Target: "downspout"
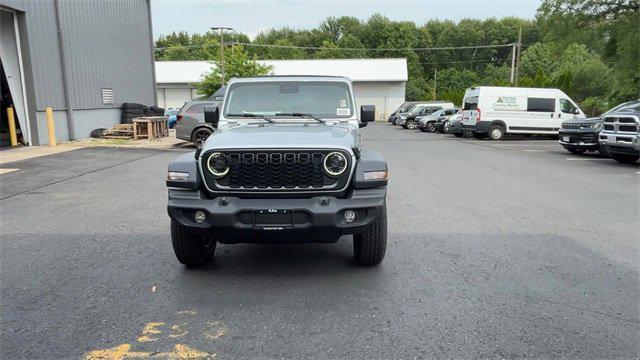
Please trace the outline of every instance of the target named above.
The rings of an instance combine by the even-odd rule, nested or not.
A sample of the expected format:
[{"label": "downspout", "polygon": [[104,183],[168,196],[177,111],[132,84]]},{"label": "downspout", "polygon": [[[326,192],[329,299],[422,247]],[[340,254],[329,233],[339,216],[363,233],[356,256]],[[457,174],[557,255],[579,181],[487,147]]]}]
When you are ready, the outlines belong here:
[{"label": "downspout", "polygon": [[69,77],[67,69],[64,41],[60,17],[60,0],[55,0],[55,10],[56,26],[58,37],[62,75],[63,87],[67,111],[67,121],[68,135],[70,140],[76,140],[75,125],[73,119],[73,114],[72,103],[70,98],[69,83]]},{"label": "downspout", "polygon": [[[155,45],[153,37],[152,17],[150,0],[147,0],[148,18],[150,43],[151,47],[151,66],[153,86],[153,93],[154,105],[159,106],[158,102],[157,91],[156,75],[155,68]],[[166,97],[165,99],[165,105],[166,103]]]}]

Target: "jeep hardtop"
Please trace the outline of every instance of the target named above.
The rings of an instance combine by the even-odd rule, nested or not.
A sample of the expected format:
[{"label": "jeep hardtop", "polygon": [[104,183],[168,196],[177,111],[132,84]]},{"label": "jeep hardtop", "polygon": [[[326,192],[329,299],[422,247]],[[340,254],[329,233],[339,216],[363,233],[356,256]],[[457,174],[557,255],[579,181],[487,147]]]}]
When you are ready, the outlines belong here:
[{"label": "jeep hardtop", "polygon": [[195,268],[211,262],[217,243],[335,243],[342,235],[353,235],[354,256],[357,263],[365,265],[378,265],[385,255],[387,231],[386,208],[387,164],[378,152],[362,149],[359,129],[375,118],[374,106],[362,106],[356,111],[351,81],[343,77],[315,76],[270,76],[232,79],[229,83],[221,106],[205,108],[205,121],[217,129],[197,151],[182,155],[169,164],[166,184],[168,188],[168,212],[171,219],[171,235],[175,255],[181,263]]}]

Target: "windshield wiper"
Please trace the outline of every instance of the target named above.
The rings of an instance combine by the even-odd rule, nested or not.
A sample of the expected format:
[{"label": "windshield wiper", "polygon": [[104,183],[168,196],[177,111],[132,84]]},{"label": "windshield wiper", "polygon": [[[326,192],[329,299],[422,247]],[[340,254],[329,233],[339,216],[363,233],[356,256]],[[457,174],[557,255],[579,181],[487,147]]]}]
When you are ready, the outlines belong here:
[{"label": "windshield wiper", "polygon": [[273,120],[263,115],[254,113],[242,113],[240,114],[228,114],[225,116],[234,116],[248,118],[255,118],[267,121],[267,122],[271,123],[275,122]]},{"label": "windshield wiper", "polygon": [[275,116],[289,116],[298,117],[316,120],[317,121],[321,123],[325,123],[326,122],[322,119],[314,115],[309,113],[293,112],[283,112],[279,113],[276,113]]}]

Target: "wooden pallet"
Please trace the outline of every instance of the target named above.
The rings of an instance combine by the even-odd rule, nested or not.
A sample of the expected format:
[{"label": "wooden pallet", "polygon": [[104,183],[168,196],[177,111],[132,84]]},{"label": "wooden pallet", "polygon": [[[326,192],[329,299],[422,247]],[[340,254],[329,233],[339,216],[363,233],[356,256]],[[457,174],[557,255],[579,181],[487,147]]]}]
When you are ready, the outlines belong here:
[{"label": "wooden pallet", "polygon": [[133,124],[133,135],[134,141],[141,138],[152,139],[160,138],[168,136],[168,130],[166,121],[164,117],[160,116],[153,117],[142,117],[136,118],[132,120]]},{"label": "wooden pallet", "polygon": [[134,138],[134,132],[132,124],[119,124],[114,126],[110,129],[104,131],[101,137],[107,139],[130,139]]}]

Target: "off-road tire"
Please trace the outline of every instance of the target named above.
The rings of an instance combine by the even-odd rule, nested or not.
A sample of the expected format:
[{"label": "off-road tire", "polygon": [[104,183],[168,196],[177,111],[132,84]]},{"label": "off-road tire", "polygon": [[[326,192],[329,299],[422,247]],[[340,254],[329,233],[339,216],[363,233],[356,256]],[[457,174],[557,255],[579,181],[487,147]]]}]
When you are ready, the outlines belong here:
[{"label": "off-road tire", "polygon": [[371,266],[378,265],[383,259],[386,253],[387,231],[387,226],[386,205],[380,217],[373,221],[363,233],[353,235],[353,240],[354,258],[357,264],[362,265]]},{"label": "off-road tire", "polygon": [[505,134],[505,130],[502,126],[498,125],[491,125],[487,134],[490,140],[497,141],[499,141],[503,139]]},{"label": "off-road tire", "polygon": [[171,235],[174,252],[179,262],[189,267],[201,267],[209,263],[212,259],[215,252],[216,242],[211,235],[204,235],[194,234],[190,232],[183,226],[174,220],[171,220]]},{"label": "off-road tire", "polygon": [[201,127],[194,130],[191,136],[191,140],[196,147],[200,148],[204,143],[206,140],[213,132],[214,131],[207,127]]},{"label": "off-road tire", "polygon": [[640,159],[639,155],[619,154],[611,153],[610,156],[616,161],[620,163],[627,164],[633,164]]},{"label": "off-road tire", "polygon": [[573,154],[577,155],[581,155],[585,153],[587,151],[583,149],[569,148],[567,148],[568,151]]}]

